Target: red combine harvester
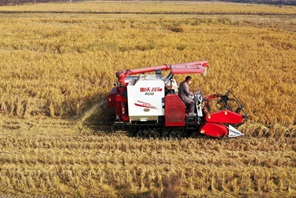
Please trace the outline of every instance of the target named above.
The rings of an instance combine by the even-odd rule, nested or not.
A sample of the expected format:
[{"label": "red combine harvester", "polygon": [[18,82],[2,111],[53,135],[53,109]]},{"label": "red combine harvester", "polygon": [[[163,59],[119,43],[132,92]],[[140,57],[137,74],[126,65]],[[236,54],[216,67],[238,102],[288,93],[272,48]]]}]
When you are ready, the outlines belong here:
[{"label": "red combine harvester", "polygon": [[[224,95],[217,93],[204,98],[199,90],[194,97],[196,115],[186,115],[186,106],[178,95],[178,86],[174,78],[174,74],[194,74],[199,73],[205,75],[208,67],[208,61],[194,62],[170,65],[164,65],[152,67],[118,71],[116,74],[118,81],[117,85],[110,92],[107,99],[108,107],[114,107],[116,115],[114,125],[130,127],[136,130],[137,135],[143,137],[162,137],[167,136],[172,137],[174,136],[179,137],[198,132],[207,136],[220,138],[225,137],[235,137],[244,135],[230,124],[237,126],[249,117],[243,110],[243,106],[230,90]],[[161,75],[163,70],[170,70],[169,74],[165,77]],[[211,102],[215,102],[216,111],[211,112]]]}]

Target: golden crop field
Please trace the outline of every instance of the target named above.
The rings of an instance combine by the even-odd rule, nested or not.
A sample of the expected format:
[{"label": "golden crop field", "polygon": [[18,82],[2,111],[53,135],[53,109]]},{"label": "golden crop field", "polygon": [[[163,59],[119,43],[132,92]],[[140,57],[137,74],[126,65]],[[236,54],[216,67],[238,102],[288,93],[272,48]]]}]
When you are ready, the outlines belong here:
[{"label": "golden crop field", "polygon": [[89,12],[93,13],[102,12],[116,12],[131,13],[135,12],[140,13],[181,13],[194,13],[198,12],[211,14],[216,12],[223,13],[250,14],[290,14],[294,15],[296,11],[295,6],[284,6],[284,7],[264,5],[252,4],[241,4],[233,3],[215,2],[214,7],[212,2],[195,2],[169,1],[139,1],[96,1],[87,1],[74,3],[70,4],[60,3],[59,4],[53,3],[30,5],[15,6],[5,7],[0,7],[0,11],[15,11],[19,12],[30,11],[44,12],[44,11],[67,12]]},{"label": "golden crop field", "polygon": [[[296,65],[296,7],[207,2],[114,2],[86,1],[78,3],[43,4],[0,7],[0,145],[0,195],[90,197],[288,197],[293,197],[296,193]],[[139,139],[121,131],[115,132],[104,124],[115,118],[107,107],[97,108],[97,104],[107,95],[116,80],[115,72],[124,69],[188,62],[208,59],[210,68],[207,76],[193,75],[192,88],[201,90],[204,95],[232,90],[244,105],[250,119],[238,128],[246,135],[241,138],[216,140],[200,136],[179,140]],[[185,76],[181,75],[175,77],[180,83]]]}]

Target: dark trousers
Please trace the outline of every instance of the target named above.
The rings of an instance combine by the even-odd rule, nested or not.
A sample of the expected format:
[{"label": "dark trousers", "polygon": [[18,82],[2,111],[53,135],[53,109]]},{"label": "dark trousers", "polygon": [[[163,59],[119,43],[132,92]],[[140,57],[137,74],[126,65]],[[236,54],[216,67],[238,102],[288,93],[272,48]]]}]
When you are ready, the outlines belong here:
[{"label": "dark trousers", "polygon": [[188,97],[184,98],[182,98],[183,101],[188,109],[188,114],[191,113],[195,112],[194,111],[195,101],[192,99]]}]

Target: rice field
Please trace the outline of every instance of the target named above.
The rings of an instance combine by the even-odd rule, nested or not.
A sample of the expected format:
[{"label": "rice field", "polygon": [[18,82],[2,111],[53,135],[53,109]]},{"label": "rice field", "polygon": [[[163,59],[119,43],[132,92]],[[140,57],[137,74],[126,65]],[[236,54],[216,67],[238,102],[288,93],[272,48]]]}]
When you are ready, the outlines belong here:
[{"label": "rice field", "polygon": [[[0,7],[0,137],[0,195],[15,196],[118,197],[293,197],[296,193],[296,119],[295,106],[296,86],[296,8],[288,6],[277,7],[273,6],[210,2],[114,2],[87,1],[78,3],[56,3]],[[97,109],[97,104],[107,95],[116,80],[115,72],[124,69],[188,62],[198,60],[209,60],[210,68],[207,76],[193,75],[192,88],[201,90],[205,96],[217,92],[223,93],[231,88],[245,106],[250,119],[238,129],[246,135],[242,138],[217,140],[200,136],[179,140],[137,139],[122,131],[115,132],[105,125],[114,119],[113,112],[105,107]],[[176,77],[179,83],[185,77],[181,75]]]}]

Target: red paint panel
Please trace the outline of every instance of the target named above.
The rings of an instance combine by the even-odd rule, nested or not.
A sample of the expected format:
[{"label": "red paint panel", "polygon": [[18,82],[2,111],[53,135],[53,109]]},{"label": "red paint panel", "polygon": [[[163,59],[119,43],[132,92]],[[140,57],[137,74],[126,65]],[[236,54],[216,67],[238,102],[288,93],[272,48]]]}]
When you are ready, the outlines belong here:
[{"label": "red paint panel", "polygon": [[228,130],[226,126],[221,124],[209,123],[207,123],[201,127],[200,132],[200,133],[204,134],[208,136],[220,138],[226,136],[228,136]]},{"label": "red paint panel", "polygon": [[121,102],[122,100],[122,96],[118,94],[116,96],[116,102]]},{"label": "red paint panel", "polygon": [[185,126],[186,107],[182,100],[180,99],[178,95],[174,94],[170,94],[165,97],[165,126]]},{"label": "red paint panel", "polygon": [[126,87],[120,87],[119,90],[119,94],[118,92],[115,96],[115,108],[116,114],[118,118],[119,121],[129,121],[128,111],[127,102],[127,98],[125,96]]},{"label": "red paint panel", "polygon": [[202,73],[206,70],[205,69],[204,67],[200,65],[195,65],[197,66],[172,66],[171,71],[171,73],[176,74],[187,74],[198,73]]},{"label": "red paint panel", "polygon": [[108,107],[115,107],[115,97],[118,91],[117,87],[113,87],[108,95],[107,99]]},{"label": "red paint panel", "polygon": [[109,94],[108,97],[107,101],[108,99],[108,107],[115,107],[115,95],[117,94]]},{"label": "red paint panel", "polygon": [[208,62],[205,60],[206,61],[201,61],[191,62],[185,63],[173,64],[173,66],[189,66],[202,65],[203,67],[207,67],[208,66]]},{"label": "red paint panel", "polygon": [[212,123],[225,123],[234,124],[238,124],[242,122],[242,115],[228,110],[223,110],[225,111],[222,111],[210,114],[207,114],[206,119],[207,122]]}]

